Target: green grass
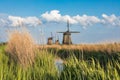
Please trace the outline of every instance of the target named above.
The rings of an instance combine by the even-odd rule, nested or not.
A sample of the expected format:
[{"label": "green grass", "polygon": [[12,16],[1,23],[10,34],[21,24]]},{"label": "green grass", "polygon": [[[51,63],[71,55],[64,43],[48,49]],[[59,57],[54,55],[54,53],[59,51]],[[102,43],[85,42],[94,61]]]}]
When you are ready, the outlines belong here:
[{"label": "green grass", "polygon": [[35,58],[35,63],[33,65],[26,68],[21,66],[21,65],[14,63],[14,61],[9,60],[8,56],[6,55],[5,54],[4,50],[5,46],[0,46],[0,80],[51,80],[56,79],[57,75],[58,77],[57,72],[57,70],[54,64],[54,59],[53,55],[49,54],[46,52],[42,51],[41,53],[39,52],[35,53],[37,54],[36,60]]},{"label": "green grass", "polygon": [[117,61],[113,63],[109,61],[108,62],[106,65],[107,65],[106,68],[102,67],[98,61],[95,62],[94,58],[93,60],[92,58],[90,62],[87,62],[83,60],[81,61],[80,59],[80,62],[77,58],[76,60],[76,57],[70,57],[66,62],[68,63],[64,65],[66,66],[65,67],[62,73],[61,72],[61,77],[59,77],[63,80],[67,80],[65,79],[70,80],[119,80],[120,78],[120,73],[118,72],[118,68],[120,71],[120,68],[117,67],[120,67],[120,63],[117,62]]},{"label": "green grass", "polygon": [[[54,51],[40,50],[36,51],[36,56],[35,61],[32,66],[31,64],[29,67],[23,67],[19,64],[13,62],[15,61],[10,60],[8,56],[6,55],[5,50],[6,46],[0,46],[0,80],[120,80],[120,53],[114,53],[114,55],[109,55],[105,54],[104,56],[102,53],[101,55],[99,51],[97,56],[97,52],[89,53],[89,52],[83,52],[84,54],[84,55],[79,51],[67,51],[67,54],[71,54],[69,56],[65,55],[68,57],[63,58],[64,62],[63,64],[64,68],[62,72],[60,74],[58,71],[55,65],[55,58],[60,55],[60,51],[59,54],[59,55],[54,54]],[[66,49],[63,53],[61,50],[62,55],[66,53]],[[84,57],[81,58],[81,56],[82,56]],[[88,56],[88,53],[90,54]],[[104,62],[104,64],[101,63]],[[80,57],[80,60],[79,58]]]}]

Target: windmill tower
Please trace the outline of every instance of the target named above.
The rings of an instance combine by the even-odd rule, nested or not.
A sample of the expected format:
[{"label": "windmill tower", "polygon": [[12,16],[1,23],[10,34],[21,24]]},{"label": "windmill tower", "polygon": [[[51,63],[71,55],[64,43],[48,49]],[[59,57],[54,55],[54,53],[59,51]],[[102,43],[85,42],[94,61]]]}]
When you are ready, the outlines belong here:
[{"label": "windmill tower", "polygon": [[48,42],[47,43],[48,45],[52,45],[53,43],[53,36],[51,31],[51,37],[48,38]]},{"label": "windmill tower", "polygon": [[56,37],[55,44],[58,45],[60,44],[59,39],[59,37],[56,33]]},{"label": "windmill tower", "polygon": [[70,31],[69,28],[70,25],[68,20],[67,22],[67,31],[63,32],[57,32],[59,33],[63,33],[63,39],[62,44],[68,44],[66,45],[72,44],[71,35],[71,33],[81,33],[77,31]]}]

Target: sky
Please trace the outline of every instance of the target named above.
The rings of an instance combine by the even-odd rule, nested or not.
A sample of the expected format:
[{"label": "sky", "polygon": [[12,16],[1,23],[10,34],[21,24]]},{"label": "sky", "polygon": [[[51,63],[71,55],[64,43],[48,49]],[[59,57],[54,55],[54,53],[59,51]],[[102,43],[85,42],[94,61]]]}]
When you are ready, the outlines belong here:
[{"label": "sky", "polygon": [[55,33],[61,31],[66,31],[67,27],[66,28],[67,24],[66,23],[68,19],[70,23],[70,30],[73,31],[78,31],[81,33],[77,34],[72,34],[72,40],[74,44],[89,43],[111,42],[120,42],[120,0],[0,0],[0,42],[3,42],[8,40],[8,31],[12,31],[16,29],[21,30],[21,26],[22,28],[23,26],[27,28],[37,43],[45,43],[47,42],[47,38],[51,36],[51,31],[54,37],[54,40],[59,38],[61,44],[62,40],[62,34]]}]

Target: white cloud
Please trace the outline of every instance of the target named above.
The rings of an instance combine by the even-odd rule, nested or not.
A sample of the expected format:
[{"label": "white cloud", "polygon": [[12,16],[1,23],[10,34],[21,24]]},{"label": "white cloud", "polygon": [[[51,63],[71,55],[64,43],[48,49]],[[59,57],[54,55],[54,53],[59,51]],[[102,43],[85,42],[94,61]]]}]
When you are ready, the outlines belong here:
[{"label": "white cloud", "polygon": [[75,20],[68,15],[66,15],[62,16],[59,12],[61,12],[57,10],[53,10],[49,12],[48,11],[42,14],[41,17],[49,22],[55,22],[53,21],[58,22],[67,22],[65,21],[69,20],[71,24],[77,23],[76,20]]},{"label": "white cloud", "polygon": [[10,19],[11,25],[12,26],[21,26],[23,22],[23,18],[20,17],[8,16],[9,21]]},{"label": "white cloud", "polygon": [[49,22],[67,22],[68,19],[70,23],[73,24],[79,24],[83,26],[83,27],[90,26],[96,24],[104,24],[114,26],[120,26],[120,16],[116,16],[113,14],[109,16],[105,14],[102,14],[102,18],[99,18],[95,16],[91,16],[85,15],[85,14],[81,16],[79,15],[72,16],[68,15],[62,15],[61,16],[60,11],[56,10],[53,10],[49,12],[48,11],[42,14],[41,17],[45,20]]},{"label": "white cloud", "polygon": [[11,22],[11,26],[23,26],[21,25],[27,26],[25,25],[30,26],[36,26],[42,23],[41,22],[37,17],[28,17],[24,18],[16,16],[8,16],[8,18],[10,21]]},{"label": "white cloud", "polygon": [[120,26],[120,16],[116,16],[113,14],[109,16],[105,14],[102,14],[103,19],[102,20],[103,25],[104,24],[108,24],[114,26]]},{"label": "white cloud", "polygon": [[0,14],[0,27],[13,26],[13,27],[22,26],[37,26],[41,24],[42,23],[40,19],[34,16],[25,17],[13,16],[8,15],[4,14]]},{"label": "white cloud", "polygon": [[61,13],[60,15],[58,10],[52,10],[50,13],[46,12],[43,14],[41,16],[48,21],[60,21],[61,15]]},{"label": "white cloud", "polygon": [[7,20],[8,15],[4,14],[0,14],[0,27],[3,27],[8,25],[9,23],[8,18]]},{"label": "white cloud", "polygon": [[62,16],[62,17],[61,21],[62,19],[65,23],[68,19],[71,24],[75,24],[78,23],[74,18],[68,15]]},{"label": "white cloud", "polygon": [[84,27],[89,26],[96,24],[103,24],[113,26],[120,26],[120,16],[116,16],[115,14],[109,15],[104,14],[100,15],[103,17],[99,18],[95,16],[91,16],[85,15],[85,14],[81,16],[82,15],[69,16],[71,15],[63,15],[59,13],[61,12],[57,10],[53,10],[49,12],[48,11],[44,13],[41,15],[41,20],[39,18],[34,16],[25,17],[13,16],[8,15],[4,14],[0,14],[0,27],[3,26],[23,26],[21,25],[26,26],[37,26],[43,22],[41,21],[42,19],[46,20],[44,21],[51,22],[64,22],[66,23],[68,19],[70,23],[73,24],[78,24]]},{"label": "white cloud", "polygon": [[29,25],[30,26],[36,26],[41,24],[42,22],[36,17],[28,17],[24,19],[24,23]]},{"label": "white cloud", "polygon": [[94,16],[90,16],[84,15],[83,16],[77,15],[78,16],[74,16],[73,19],[74,19],[80,24],[83,26],[93,25],[93,24],[101,22],[100,21],[100,19]]},{"label": "white cloud", "polygon": [[74,16],[64,15],[63,16],[58,12],[61,12],[57,10],[53,10],[49,12],[45,12],[45,13],[41,15],[41,17],[49,22],[51,21],[62,22],[66,22],[68,19],[70,23],[73,24],[79,24],[83,26],[86,26],[91,25],[97,23],[101,22],[100,21],[100,19],[94,16],[90,16],[84,15],[82,16],[78,15]]},{"label": "white cloud", "polygon": [[0,27],[2,27],[7,26],[8,22],[7,20],[0,18]]}]

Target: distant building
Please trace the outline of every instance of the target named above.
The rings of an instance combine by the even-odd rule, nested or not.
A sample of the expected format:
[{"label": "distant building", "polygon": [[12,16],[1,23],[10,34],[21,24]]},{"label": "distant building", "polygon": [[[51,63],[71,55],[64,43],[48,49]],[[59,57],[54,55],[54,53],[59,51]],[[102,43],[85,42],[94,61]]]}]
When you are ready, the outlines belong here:
[{"label": "distant building", "polygon": [[48,40],[47,44],[50,45],[54,44],[53,43],[53,37],[49,37]]},{"label": "distant building", "polygon": [[57,41],[56,39],[55,44],[58,45],[60,44],[58,39]]},{"label": "distant building", "polygon": [[67,26],[68,30],[64,32],[57,32],[59,33],[63,33],[63,39],[62,44],[68,44],[66,45],[72,44],[71,35],[71,33],[79,33],[81,32],[74,31],[70,31],[69,28],[69,21],[67,21]]}]

